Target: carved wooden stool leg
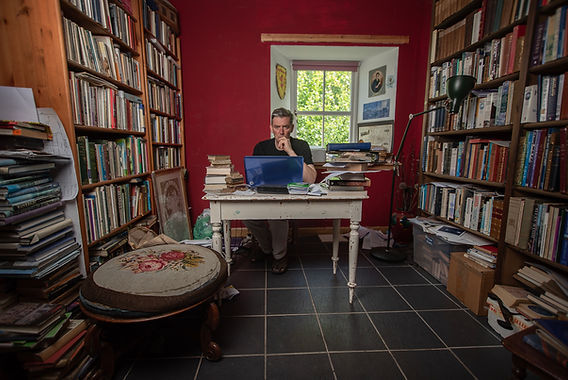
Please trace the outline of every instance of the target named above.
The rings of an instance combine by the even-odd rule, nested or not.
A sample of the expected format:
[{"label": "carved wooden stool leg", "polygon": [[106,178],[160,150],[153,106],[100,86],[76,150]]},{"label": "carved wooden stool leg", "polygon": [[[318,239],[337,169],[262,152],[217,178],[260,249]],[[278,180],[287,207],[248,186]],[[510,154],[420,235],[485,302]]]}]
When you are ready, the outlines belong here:
[{"label": "carved wooden stool leg", "polygon": [[85,339],[85,346],[89,355],[93,357],[98,357],[99,365],[99,369],[93,376],[96,378],[105,379],[109,379],[113,377],[115,366],[115,354],[112,345],[103,340],[103,328],[98,324],[93,324],[88,330]]},{"label": "carved wooden stool leg", "polygon": [[219,346],[216,342],[212,341],[212,332],[218,327],[220,319],[219,309],[215,303],[211,302],[207,307],[206,312],[206,318],[202,324],[200,337],[201,343],[201,348],[204,355],[206,359],[213,361],[219,360],[222,354]]}]

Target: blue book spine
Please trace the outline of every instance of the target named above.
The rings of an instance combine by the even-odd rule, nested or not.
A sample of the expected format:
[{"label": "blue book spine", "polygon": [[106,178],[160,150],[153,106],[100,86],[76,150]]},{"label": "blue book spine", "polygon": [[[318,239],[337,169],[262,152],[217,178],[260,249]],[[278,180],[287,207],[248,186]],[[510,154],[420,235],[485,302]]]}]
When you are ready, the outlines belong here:
[{"label": "blue book spine", "polygon": [[532,149],[534,132],[532,130],[527,133],[526,138],[526,152],[523,167],[523,174],[521,182],[521,186],[526,186],[526,182],[528,173],[528,169],[530,161],[531,151]]},{"label": "blue book spine", "polygon": [[328,152],[333,151],[369,151],[371,148],[371,143],[331,143],[327,145],[327,150]]}]

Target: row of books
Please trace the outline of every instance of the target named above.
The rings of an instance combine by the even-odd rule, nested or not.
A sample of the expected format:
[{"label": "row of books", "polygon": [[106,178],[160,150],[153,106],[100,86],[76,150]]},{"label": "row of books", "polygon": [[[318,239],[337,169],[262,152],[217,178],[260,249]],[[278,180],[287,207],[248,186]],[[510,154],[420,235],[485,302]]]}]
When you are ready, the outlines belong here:
[{"label": "row of books", "polygon": [[522,123],[551,121],[568,119],[568,81],[566,81],[566,73],[559,75],[539,75],[537,79],[539,83],[525,87],[522,113],[521,120]]},{"label": "row of books", "polygon": [[116,4],[107,0],[69,0],[73,5],[84,14],[98,23],[104,28],[134,50],[136,49],[135,22],[128,13]]},{"label": "row of books", "polygon": [[484,139],[482,138],[473,138],[468,136],[464,141],[441,141],[431,137],[427,137],[428,139],[424,145],[423,166],[423,171],[454,176],[483,180],[502,183],[506,179],[510,141]]},{"label": "row of books", "polygon": [[498,251],[496,246],[492,245],[475,245],[467,249],[464,255],[465,258],[478,264],[486,268],[494,269],[496,266]]},{"label": "row of books", "polygon": [[239,190],[245,189],[246,187],[243,175],[234,169],[230,156],[226,155],[208,155],[209,166],[206,167],[206,175],[204,179],[204,192],[215,192],[230,193]]},{"label": "row of books", "polygon": [[507,227],[505,241],[510,244],[526,250],[536,255],[551,261],[560,263],[568,266],[568,227],[567,212],[568,208],[566,204],[545,202],[541,200],[528,197],[511,197],[507,219]]},{"label": "row of books", "polygon": [[181,128],[180,122],[177,120],[163,116],[157,115],[150,113],[150,121],[152,132],[152,141],[158,143],[167,143],[180,144],[182,143]]},{"label": "row of books", "polygon": [[472,1],[470,0],[440,0],[436,2],[434,9],[434,20],[433,24],[437,25],[446,18],[460,10]]},{"label": "row of books", "polygon": [[567,31],[567,16],[568,6],[561,6],[556,9],[554,13],[536,25],[533,46],[532,45],[530,64],[532,66],[547,63],[568,55],[568,38],[566,35]]},{"label": "row of books", "polygon": [[81,179],[83,185],[96,183],[126,176],[143,174],[148,171],[148,154],[147,141],[141,137],[131,136],[114,140],[93,139],[88,136],[77,136],[77,148]]},{"label": "row of books", "polygon": [[[496,89],[481,91],[477,91],[465,100],[459,113],[453,115],[448,113],[444,107],[431,112],[428,116],[428,122],[427,126],[429,132],[436,132],[456,130],[474,129],[508,125],[511,124],[511,120],[513,107],[514,86],[515,82],[509,81],[505,81]],[[429,109],[444,106],[444,101],[439,101],[430,105]]]},{"label": "row of books", "polygon": [[421,186],[419,191],[418,206],[421,209],[431,214],[448,220],[497,239],[501,230],[501,219],[503,216],[503,195],[493,191],[469,185],[462,185],[453,183],[441,182],[431,182]]},{"label": "row of books", "polygon": [[431,56],[433,61],[449,56],[479,41],[484,37],[494,33],[527,15],[528,15],[530,0],[520,0],[513,4],[513,1],[505,0],[484,0],[480,9],[471,13],[461,20],[447,28],[442,30],[434,30],[432,35]]},{"label": "row of books", "polygon": [[550,128],[548,129],[539,129],[526,131],[521,137],[519,143],[519,163],[514,181],[517,185],[535,188],[540,190],[567,192],[566,159],[566,144],[567,132],[566,128]]},{"label": "row of books", "polygon": [[446,83],[447,78],[456,75],[470,75],[475,77],[478,83],[486,82],[512,73],[519,70],[520,60],[524,48],[525,32],[526,28],[525,25],[516,25],[512,32],[501,38],[494,39],[486,43],[474,51],[463,52],[461,56],[453,58],[449,61],[445,62],[441,65],[431,67],[429,93],[429,97],[436,97],[446,95],[447,88]]},{"label": "row of books", "polygon": [[157,170],[178,167],[180,166],[181,158],[181,150],[179,147],[161,146],[154,146],[154,168]]},{"label": "row of books", "polygon": [[146,40],[146,62],[148,69],[157,74],[162,79],[168,82],[178,88],[178,76],[179,66],[173,57],[166,53],[160,45],[156,46],[152,41]]},{"label": "row of books", "polygon": [[151,0],[144,0],[143,9],[143,20],[144,28],[148,30],[161,44],[171,52],[176,52],[176,37],[172,28],[165,22],[161,18],[158,12],[157,6],[155,2]]},{"label": "row of books", "polygon": [[137,217],[145,214],[151,210],[151,204],[149,182],[146,180],[142,181],[137,181],[133,183],[113,184],[97,187],[92,191],[84,193],[84,206],[87,223],[87,241],[91,243],[110,233],[116,229]]},{"label": "row of books", "polygon": [[91,126],[140,132],[145,132],[145,127],[144,106],[141,98],[130,94],[118,89],[112,84],[85,72],[77,73],[70,71],[69,76],[72,101],[73,121],[77,125]]},{"label": "row of books", "polygon": [[148,77],[148,91],[149,107],[153,110],[159,111],[177,118],[181,118],[182,107],[181,106],[181,94],[162,82],[151,77]]},{"label": "row of books", "polygon": [[81,27],[72,21],[64,18],[63,22],[66,45],[67,56],[70,61],[74,62],[93,70],[105,76],[113,79],[139,90],[141,89],[140,65],[138,61],[132,57],[131,52],[122,52],[118,46],[113,44],[112,39],[107,36],[95,36],[87,29]]}]

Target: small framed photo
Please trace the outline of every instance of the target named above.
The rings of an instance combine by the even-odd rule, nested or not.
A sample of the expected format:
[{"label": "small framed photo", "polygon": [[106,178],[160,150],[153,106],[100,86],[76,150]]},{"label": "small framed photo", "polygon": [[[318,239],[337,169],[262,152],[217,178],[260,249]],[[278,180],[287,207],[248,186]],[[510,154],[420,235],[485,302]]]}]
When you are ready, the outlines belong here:
[{"label": "small framed photo", "polygon": [[162,233],[177,241],[191,239],[191,231],[188,213],[188,206],[183,177],[183,171],[179,168],[166,170],[152,173],[152,179],[161,234]]},{"label": "small framed photo", "polygon": [[379,147],[384,149],[388,152],[392,152],[393,136],[394,123],[391,119],[391,121],[375,123],[358,123],[358,142],[370,142],[373,147]]}]

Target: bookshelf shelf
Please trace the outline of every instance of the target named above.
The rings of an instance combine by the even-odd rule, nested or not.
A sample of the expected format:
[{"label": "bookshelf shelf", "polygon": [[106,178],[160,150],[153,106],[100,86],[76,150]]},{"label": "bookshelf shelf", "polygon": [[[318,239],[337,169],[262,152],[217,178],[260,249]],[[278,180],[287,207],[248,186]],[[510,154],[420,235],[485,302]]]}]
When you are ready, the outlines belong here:
[{"label": "bookshelf shelf", "polygon": [[467,129],[451,131],[432,132],[428,132],[427,135],[432,136],[459,136],[466,135],[489,134],[504,134],[511,133],[512,129],[512,125],[508,125],[504,126],[496,126],[481,128]]},{"label": "bookshelf shelf", "polygon": [[140,221],[147,216],[151,214],[151,212],[150,211],[145,213],[134,218],[128,222],[110,232],[110,233],[104,235],[100,238],[88,244],[88,248],[92,248],[111,237],[119,233],[128,229],[129,227],[134,225]]},{"label": "bookshelf shelf", "polygon": [[182,144],[173,143],[157,142],[152,142],[152,145],[159,146],[175,147],[179,148],[183,146]]},{"label": "bookshelf shelf", "polygon": [[554,128],[563,127],[568,125],[568,120],[558,120],[554,121],[541,122],[531,123],[527,123],[521,124],[521,128],[524,129],[529,130],[533,129],[550,128]]},{"label": "bookshelf shelf", "polygon": [[568,201],[568,194],[564,194],[559,192],[552,192],[524,186],[516,185],[512,188],[516,191],[527,194],[533,194],[533,195],[542,197],[559,199]]},{"label": "bookshelf shelf", "polygon": [[568,0],[553,0],[548,4],[539,8],[539,13],[541,14],[545,14],[549,15],[551,14],[560,6],[568,4]]},{"label": "bookshelf shelf", "polygon": [[511,74],[507,75],[485,82],[478,84],[476,84],[474,88],[475,90],[479,90],[492,89],[497,87],[506,81],[513,81],[518,80],[519,76],[519,72],[516,72]]},{"label": "bookshelf shelf", "polygon": [[469,232],[475,235],[496,243],[498,241],[497,240],[493,238],[478,231],[470,229],[458,223],[456,223],[452,221],[445,218],[440,217],[430,213],[424,210],[420,210],[424,213],[430,217],[448,224],[459,228],[465,230],[463,231]]},{"label": "bookshelf shelf", "polygon": [[166,118],[174,119],[178,121],[181,121],[182,119],[176,116],[159,110],[150,108],[149,111],[150,113],[155,114],[161,116],[168,117]]},{"label": "bookshelf shelf", "polygon": [[152,39],[152,43],[156,43],[160,45],[165,51],[165,52],[177,61],[178,61],[178,59],[177,55],[166,46],[162,44],[152,32],[146,28],[144,28],[144,32],[146,36]]},{"label": "bookshelf shelf", "polygon": [[462,177],[457,177],[448,175],[440,174],[429,172],[423,172],[423,175],[430,177],[435,178],[451,181],[466,183],[476,184],[481,185],[485,187],[497,188],[498,189],[505,188],[505,184],[503,183],[484,181],[486,180],[480,180]]},{"label": "bookshelf shelf", "polygon": [[78,63],[68,60],[69,68],[73,71],[84,71],[89,73],[113,84],[120,89],[125,91],[131,94],[139,96],[143,94],[142,90],[137,89],[103,74],[96,71]]},{"label": "bookshelf shelf", "polygon": [[529,72],[535,74],[541,73],[556,74],[561,74],[565,72],[567,68],[568,64],[568,57],[563,57],[553,61],[531,67],[529,68]]},{"label": "bookshelf shelf", "polygon": [[109,0],[109,2],[115,4],[123,10],[131,17],[134,22],[137,22],[137,20],[133,13],[132,14],[132,9],[130,9],[123,4],[124,0]]},{"label": "bookshelf shelf", "polygon": [[142,132],[126,130],[106,128],[103,128],[91,126],[75,125],[75,128],[78,134],[82,134],[105,135],[118,135],[127,136],[131,135],[136,136],[146,136],[146,132]]},{"label": "bookshelf shelf", "polygon": [[454,24],[462,19],[474,10],[479,8],[483,2],[480,0],[473,0],[461,9],[456,12],[440,22],[438,25],[434,26],[434,29],[444,29]]},{"label": "bookshelf shelf", "polygon": [[562,271],[568,274],[568,266],[557,263],[532,253],[528,251],[507,243],[505,243],[508,248],[524,256],[533,260],[536,260],[554,268]]},{"label": "bookshelf shelf", "polygon": [[179,90],[179,88],[177,87],[172,83],[162,77],[157,73],[148,68],[146,69],[147,73],[156,79],[162,82],[171,88],[175,90]]},{"label": "bookshelf shelf", "polygon": [[150,173],[149,172],[145,172],[145,173],[128,176],[120,177],[109,180],[98,182],[93,184],[83,185],[81,186],[81,190],[84,191],[92,190],[92,189],[106,185],[118,183],[125,183],[129,182],[134,179],[148,177]]}]

